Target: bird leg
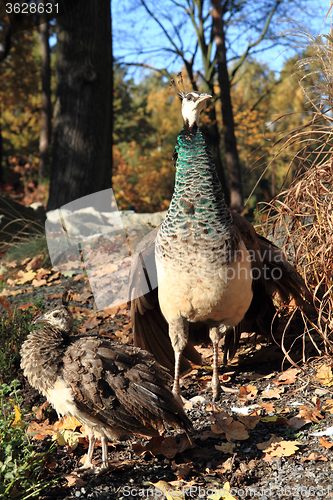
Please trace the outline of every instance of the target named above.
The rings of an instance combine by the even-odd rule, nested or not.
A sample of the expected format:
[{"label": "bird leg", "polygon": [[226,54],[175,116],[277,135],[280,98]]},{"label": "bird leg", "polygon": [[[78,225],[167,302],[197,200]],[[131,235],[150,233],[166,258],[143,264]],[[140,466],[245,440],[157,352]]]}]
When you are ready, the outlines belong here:
[{"label": "bird leg", "polygon": [[218,346],[220,338],[220,335],[217,327],[212,327],[214,328],[210,328],[209,335],[212,342],[213,350],[213,372],[211,386],[212,384],[213,398],[214,402],[217,398],[219,393],[220,385],[218,373]]},{"label": "bird leg", "polygon": [[209,336],[212,342],[213,350],[213,371],[212,380],[213,402],[218,398],[220,388],[220,384],[218,372],[218,347],[220,339],[227,329],[223,324],[219,327],[211,327],[209,331]]},{"label": "bird leg", "polygon": [[174,381],[172,391],[176,395],[180,395],[180,387],[179,383],[180,373],[180,362],[182,353],[188,341],[189,331],[189,326],[187,320],[181,316],[177,317],[169,322],[169,334],[174,352],[175,358]]},{"label": "bird leg", "polygon": [[87,455],[84,465],[77,470],[82,471],[90,469],[94,469],[94,465],[92,463],[92,459],[94,448],[94,447],[96,440],[95,435],[92,433],[88,434],[89,444]]},{"label": "bird leg", "polygon": [[109,465],[108,462],[108,440],[106,436],[104,434],[101,438],[102,450],[102,468],[105,469],[105,468],[107,469]]}]

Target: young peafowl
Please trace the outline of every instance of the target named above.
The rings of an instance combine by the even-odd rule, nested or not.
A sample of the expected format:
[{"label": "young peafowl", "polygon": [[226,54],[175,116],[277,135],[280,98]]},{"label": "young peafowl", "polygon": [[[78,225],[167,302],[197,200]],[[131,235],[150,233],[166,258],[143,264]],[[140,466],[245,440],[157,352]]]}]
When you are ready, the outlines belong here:
[{"label": "young peafowl", "polygon": [[103,468],[108,467],[107,450],[107,439],[123,439],[134,434],[146,436],[158,436],[164,429],[166,424],[176,429],[184,429],[186,433],[192,431],[192,425],[168,386],[172,379],[167,370],[159,365],[150,354],[138,348],[117,343],[97,336],[71,337],[73,325],[73,317],[63,296],[63,305],[37,318],[34,323],[46,323],[41,329],[32,331],[21,347],[21,367],[30,384],[45,396],[60,415],[73,416],[88,429],[89,445],[86,461],[81,470],[92,468],[92,458],[96,437],[101,439]]}]

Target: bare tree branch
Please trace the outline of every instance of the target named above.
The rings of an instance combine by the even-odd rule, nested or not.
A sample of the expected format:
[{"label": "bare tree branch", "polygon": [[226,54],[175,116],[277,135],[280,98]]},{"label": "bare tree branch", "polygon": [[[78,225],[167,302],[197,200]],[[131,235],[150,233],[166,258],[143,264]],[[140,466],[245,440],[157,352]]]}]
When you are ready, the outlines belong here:
[{"label": "bare tree branch", "polygon": [[262,31],[260,35],[255,42],[248,44],[247,48],[246,49],[241,56],[238,63],[231,73],[231,77],[230,80],[232,81],[236,73],[242,65],[243,64],[251,49],[259,44],[264,38],[266,34],[270,24],[272,18],[278,7],[281,3],[282,0],[277,0],[270,13],[267,19]]}]

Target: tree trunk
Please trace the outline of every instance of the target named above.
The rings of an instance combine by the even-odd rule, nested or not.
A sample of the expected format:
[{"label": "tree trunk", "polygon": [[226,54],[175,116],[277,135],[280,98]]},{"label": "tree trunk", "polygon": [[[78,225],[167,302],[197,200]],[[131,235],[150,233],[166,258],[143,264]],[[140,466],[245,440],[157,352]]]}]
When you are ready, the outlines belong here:
[{"label": "tree trunk", "polygon": [[230,199],[230,208],[236,211],[240,211],[243,203],[242,194],[241,173],[236,141],[234,121],[231,99],[230,84],[227,66],[225,38],[222,15],[221,4],[221,0],[212,0],[213,10],[213,18],[215,37],[218,72],[218,80],[220,91],[223,122],[223,132],[225,147],[226,162],[229,177]]},{"label": "tree trunk", "polygon": [[39,150],[40,156],[38,174],[41,181],[44,177],[46,168],[48,167],[49,155],[49,150],[51,138],[51,116],[52,112],[51,107],[50,66],[49,28],[49,23],[47,13],[40,13],[42,25],[40,25],[41,43],[41,60],[42,66],[41,70],[42,78],[42,100],[41,123],[41,128]]},{"label": "tree trunk", "polygon": [[54,126],[53,159],[51,172],[50,193],[47,209],[54,209],[82,197],[111,187],[112,159],[112,62],[111,17],[110,1],[81,0],[70,12],[57,18],[57,84]]}]

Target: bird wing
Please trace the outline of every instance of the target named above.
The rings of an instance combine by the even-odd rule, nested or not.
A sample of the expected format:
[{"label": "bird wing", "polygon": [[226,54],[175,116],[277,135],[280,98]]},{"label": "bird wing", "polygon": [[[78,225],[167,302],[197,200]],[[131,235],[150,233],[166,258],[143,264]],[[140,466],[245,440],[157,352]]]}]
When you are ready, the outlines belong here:
[{"label": "bird wing", "polygon": [[191,429],[191,424],[180,406],[167,386],[171,377],[165,369],[156,363],[151,355],[139,349],[94,337],[77,339],[68,346],[63,362],[62,376],[67,384],[71,387],[75,405],[80,413],[99,421],[101,427],[113,428],[114,434],[121,436],[127,436],[133,434],[141,434],[151,436],[158,435],[165,422],[174,427],[179,428]]}]

